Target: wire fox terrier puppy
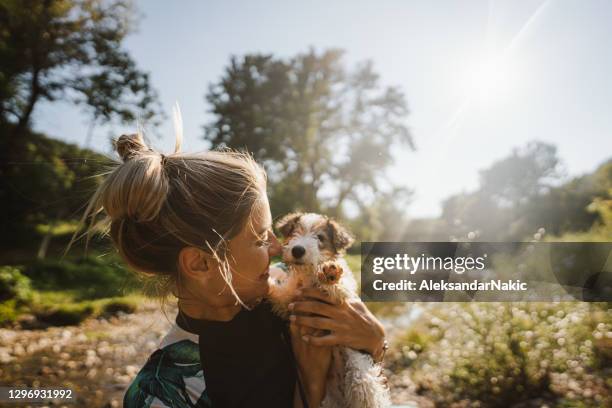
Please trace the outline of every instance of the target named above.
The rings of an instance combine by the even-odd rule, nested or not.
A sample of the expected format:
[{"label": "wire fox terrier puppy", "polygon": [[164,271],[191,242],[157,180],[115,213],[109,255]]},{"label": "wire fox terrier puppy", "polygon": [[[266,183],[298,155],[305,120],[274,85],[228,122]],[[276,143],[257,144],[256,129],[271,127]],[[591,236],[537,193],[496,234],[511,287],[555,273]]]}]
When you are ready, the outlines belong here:
[{"label": "wire fox terrier puppy", "polygon": [[[346,249],[352,245],[353,239],[349,232],[337,222],[323,215],[312,213],[293,213],[287,215],[278,221],[276,226],[284,239],[282,258],[287,268],[287,275],[279,275],[271,277],[270,301],[275,313],[286,319],[289,315],[288,304],[292,302],[296,291],[301,287],[316,287],[328,294],[334,301],[340,303],[358,298],[357,285],[352,273],[343,257]],[[374,408],[390,406],[390,398],[381,365],[375,363],[370,355],[346,347],[336,346],[333,351],[333,361],[325,395],[321,408]]]}]

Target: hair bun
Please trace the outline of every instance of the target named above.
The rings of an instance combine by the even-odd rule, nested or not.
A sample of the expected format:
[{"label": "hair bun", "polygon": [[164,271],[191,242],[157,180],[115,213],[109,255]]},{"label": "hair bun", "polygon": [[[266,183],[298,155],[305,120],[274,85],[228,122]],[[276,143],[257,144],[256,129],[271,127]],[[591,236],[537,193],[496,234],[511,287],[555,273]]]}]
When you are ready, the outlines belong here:
[{"label": "hair bun", "polygon": [[140,132],[135,134],[125,135],[121,135],[118,139],[114,140],[113,143],[115,149],[124,162],[131,159],[138,154],[144,152],[151,150],[146,144]]}]

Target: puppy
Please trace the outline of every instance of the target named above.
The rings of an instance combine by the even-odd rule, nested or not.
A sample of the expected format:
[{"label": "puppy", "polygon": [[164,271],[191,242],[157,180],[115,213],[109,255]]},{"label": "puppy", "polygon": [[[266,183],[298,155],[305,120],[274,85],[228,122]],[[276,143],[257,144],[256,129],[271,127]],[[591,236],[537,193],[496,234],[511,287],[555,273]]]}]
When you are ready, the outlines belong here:
[{"label": "puppy", "polygon": [[[351,246],[354,240],[349,232],[337,222],[323,215],[312,213],[292,213],[279,220],[276,226],[284,239],[282,258],[287,268],[287,275],[271,277],[270,302],[275,313],[286,319],[289,315],[288,304],[292,302],[296,290],[301,287],[316,287],[327,293],[333,300],[340,303],[353,299],[358,299],[356,281],[343,256],[347,248]],[[375,364],[370,355],[344,347],[334,347],[333,354],[334,359],[326,389],[326,395],[321,406],[325,408],[365,407],[374,408],[390,406],[390,396],[379,364]]]}]

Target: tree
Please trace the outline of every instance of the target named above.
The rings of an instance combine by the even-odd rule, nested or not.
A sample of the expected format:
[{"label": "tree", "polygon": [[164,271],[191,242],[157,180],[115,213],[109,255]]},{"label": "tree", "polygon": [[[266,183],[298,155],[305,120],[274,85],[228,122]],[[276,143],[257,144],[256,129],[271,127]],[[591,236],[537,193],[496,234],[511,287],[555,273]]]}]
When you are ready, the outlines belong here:
[{"label": "tree", "polygon": [[0,102],[0,120],[4,134],[7,129],[12,129],[12,138],[25,137],[35,106],[42,100],[52,101],[63,100],[83,106],[91,115],[94,121],[115,119],[131,122],[138,117],[144,120],[154,118],[159,113],[156,93],[151,86],[148,74],[137,69],[130,55],[121,48],[122,42],[133,26],[133,9],[129,1],[77,0],[0,0]]},{"label": "tree", "polygon": [[[489,167],[480,171],[480,187],[476,191],[454,195],[446,199],[443,203],[442,219],[446,225],[447,235],[460,239],[497,240],[521,240],[534,234],[540,227],[550,225],[546,222],[554,205],[550,199],[555,190],[550,183],[561,175],[561,165],[555,145],[534,141],[521,148],[515,148],[508,156],[496,161]],[[537,214],[541,216],[541,209],[549,213],[544,216],[532,217]]]},{"label": "tree", "polygon": [[511,155],[494,163],[491,167],[480,172],[481,191],[496,201],[498,205],[516,208],[548,190],[551,182],[561,176],[560,161],[557,155],[557,148],[553,145],[537,141],[528,143],[523,149],[514,149]]},{"label": "tree", "polygon": [[547,194],[538,196],[529,203],[525,210],[526,215],[525,223],[533,230],[536,225],[546,228],[547,234],[560,235],[566,232],[585,231],[590,229],[596,224],[605,224],[605,212],[592,210],[600,204],[591,203],[603,203],[612,196],[612,160],[608,160],[599,166],[594,172],[576,177],[559,186],[550,189]]},{"label": "tree", "polygon": [[402,144],[413,148],[413,140],[404,122],[409,111],[403,95],[396,87],[382,87],[370,61],[364,63],[349,71],[343,67],[341,50],[331,50],[320,53],[311,50],[288,60],[277,59],[270,55],[248,55],[241,59],[233,57],[220,81],[211,86],[206,96],[215,119],[205,127],[205,137],[214,147],[221,146],[249,150],[266,166],[271,180],[271,204],[274,212],[287,212],[299,207],[306,210],[319,211],[323,210],[338,216],[343,216],[343,207],[349,200],[357,204],[372,201],[376,194],[393,189],[383,172],[392,162],[394,148]]},{"label": "tree", "polygon": [[35,134],[30,130],[32,114],[41,101],[66,101],[83,107],[91,116],[93,122],[118,120],[128,122],[159,118],[157,96],[150,83],[148,74],[138,70],[131,56],[122,48],[123,41],[134,25],[132,4],[128,1],[82,0],[0,0],[0,149],[2,156],[1,169],[0,202],[7,221],[2,240],[14,244],[21,240],[30,243],[37,234],[37,227],[46,226],[48,231],[39,254],[44,256],[52,226],[75,217],[96,182],[90,177],[103,171],[105,159],[91,152]]},{"label": "tree", "polygon": [[352,232],[362,241],[401,241],[408,229],[408,220],[406,216],[406,210],[412,198],[413,192],[407,188],[395,186],[388,191],[382,192],[376,196],[372,203],[360,203],[359,213],[358,216],[348,220]]}]

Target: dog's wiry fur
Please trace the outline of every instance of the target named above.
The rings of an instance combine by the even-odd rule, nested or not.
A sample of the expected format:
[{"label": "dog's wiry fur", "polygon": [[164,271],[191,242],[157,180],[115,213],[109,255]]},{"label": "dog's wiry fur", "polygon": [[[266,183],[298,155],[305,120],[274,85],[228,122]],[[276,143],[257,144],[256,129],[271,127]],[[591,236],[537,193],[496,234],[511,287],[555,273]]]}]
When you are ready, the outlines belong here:
[{"label": "dog's wiry fur", "polygon": [[[357,286],[352,273],[342,256],[347,248],[353,243],[353,239],[346,229],[335,221],[323,215],[311,213],[293,213],[287,215],[278,221],[276,226],[284,238],[282,258],[289,270],[285,276],[271,278],[270,300],[275,313],[284,318],[288,317],[288,305],[292,300],[298,287],[317,287],[328,293],[331,298],[340,302],[346,301],[357,297]],[[371,356],[346,347],[335,347],[333,351],[333,361],[324,399],[321,406],[325,408],[374,408],[390,406],[390,398],[380,364],[375,364]]]}]

